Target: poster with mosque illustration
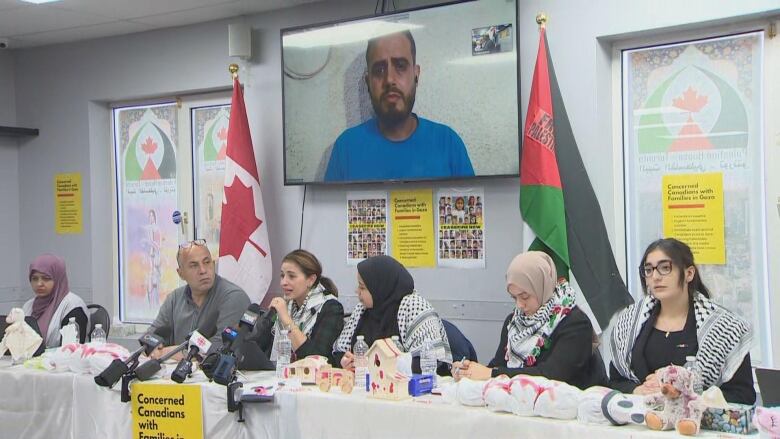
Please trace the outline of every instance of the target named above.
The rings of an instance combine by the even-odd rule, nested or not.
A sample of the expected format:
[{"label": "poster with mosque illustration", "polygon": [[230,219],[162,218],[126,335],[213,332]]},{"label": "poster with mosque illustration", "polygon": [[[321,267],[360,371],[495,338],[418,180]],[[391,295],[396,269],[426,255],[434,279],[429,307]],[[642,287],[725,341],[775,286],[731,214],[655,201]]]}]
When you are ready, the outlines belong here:
[{"label": "poster with mosque illustration", "polygon": [[[644,248],[651,242],[663,236],[662,199],[664,177],[682,174],[693,175],[715,173],[723,175],[723,207],[725,218],[726,261],[721,265],[702,265],[700,269],[705,282],[714,292],[714,299],[754,323],[764,299],[760,296],[766,269],[761,255],[764,239],[762,220],[763,205],[762,82],[763,32],[750,33],[623,51],[624,138],[626,177],[626,220],[629,245],[629,267],[637,267]],[[629,270],[631,291],[640,291],[637,270]],[[703,254],[693,245],[694,256]],[[701,203],[690,200],[690,207]]]},{"label": "poster with mosque illustration", "polygon": [[178,229],[171,219],[173,211],[177,208],[176,155],[177,106],[173,104],[123,108],[114,111],[115,146],[118,175],[119,226],[120,302],[120,318],[126,322],[140,323],[151,322],[156,315],[159,307],[169,293],[179,285],[179,279],[176,273],[176,253],[178,246]]},{"label": "poster with mosque illustration", "polygon": [[191,110],[191,116],[193,157],[195,158],[194,177],[196,224],[196,237],[205,239],[212,255],[218,255],[220,230],[221,212],[223,197],[225,162],[230,111],[231,105],[220,105],[196,108]]}]

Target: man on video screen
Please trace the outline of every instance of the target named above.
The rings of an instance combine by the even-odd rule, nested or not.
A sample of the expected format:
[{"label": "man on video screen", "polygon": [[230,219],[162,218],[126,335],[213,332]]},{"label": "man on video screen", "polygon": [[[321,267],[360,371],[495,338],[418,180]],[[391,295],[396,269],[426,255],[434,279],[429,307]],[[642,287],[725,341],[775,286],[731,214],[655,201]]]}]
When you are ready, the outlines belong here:
[{"label": "man on video screen", "polygon": [[339,136],[334,144],[325,175],[325,181],[347,181],[463,177],[473,176],[474,172],[464,144],[456,132],[448,126],[420,117],[412,112],[420,73],[420,66],[416,64],[416,44],[409,30],[373,38],[367,43],[366,54],[367,73],[365,77],[375,117],[359,125],[347,129]]}]

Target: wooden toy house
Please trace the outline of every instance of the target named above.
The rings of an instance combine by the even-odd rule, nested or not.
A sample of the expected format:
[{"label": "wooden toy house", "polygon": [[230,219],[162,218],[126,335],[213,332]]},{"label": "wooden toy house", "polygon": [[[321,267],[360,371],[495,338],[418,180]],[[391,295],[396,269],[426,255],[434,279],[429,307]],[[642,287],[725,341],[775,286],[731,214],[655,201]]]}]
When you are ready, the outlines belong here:
[{"label": "wooden toy house", "polygon": [[339,368],[334,368],[328,365],[326,365],[320,369],[317,377],[317,385],[322,392],[329,392],[332,386],[340,388],[343,393],[351,393],[354,386],[355,377],[353,372]]},{"label": "wooden toy house", "polygon": [[288,365],[284,371],[284,379],[299,379],[302,384],[316,384],[319,371],[321,368],[327,365],[327,361],[326,357],[315,355],[311,355]]},{"label": "wooden toy house", "polygon": [[397,361],[402,352],[391,338],[386,339],[376,340],[368,351],[369,371],[369,396],[377,398],[395,400],[405,399],[410,397],[408,390],[409,381],[409,377],[397,371]]}]

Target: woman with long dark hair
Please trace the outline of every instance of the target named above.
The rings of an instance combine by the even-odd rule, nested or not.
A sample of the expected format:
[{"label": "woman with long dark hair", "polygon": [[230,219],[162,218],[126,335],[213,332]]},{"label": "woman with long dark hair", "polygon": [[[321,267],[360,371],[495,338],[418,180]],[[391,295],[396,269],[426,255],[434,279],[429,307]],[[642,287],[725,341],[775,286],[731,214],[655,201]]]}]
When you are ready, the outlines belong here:
[{"label": "woman with long dark hair", "polygon": [[610,339],[612,359],[610,367],[610,386],[625,393],[648,394],[659,391],[659,384],[654,371],[671,364],[684,366],[687,356],[695,356],[703,390],[718,385],[729,402],[753,404],[756,398],[754,389],[749,351],[752,343],[752,329],[745,320],[713,302],[709,291],[702,281],[690,248],[684,243],[670,237],[652,242],[646,250],[639,268],[642,287],[645,294],[643,299],[620,312],[614,323]]}]

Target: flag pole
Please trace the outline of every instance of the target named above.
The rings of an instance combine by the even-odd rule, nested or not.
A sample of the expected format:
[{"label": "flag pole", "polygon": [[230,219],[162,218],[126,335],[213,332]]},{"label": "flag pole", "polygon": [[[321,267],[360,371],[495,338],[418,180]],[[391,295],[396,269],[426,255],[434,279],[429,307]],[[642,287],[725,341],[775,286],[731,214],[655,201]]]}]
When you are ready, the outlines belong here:
[{"label": "flag pole", "polygon": [[228,68],[229,71],[233,80],[235,80],[238,76],[239,65],[235,63],[231,63]]}]

